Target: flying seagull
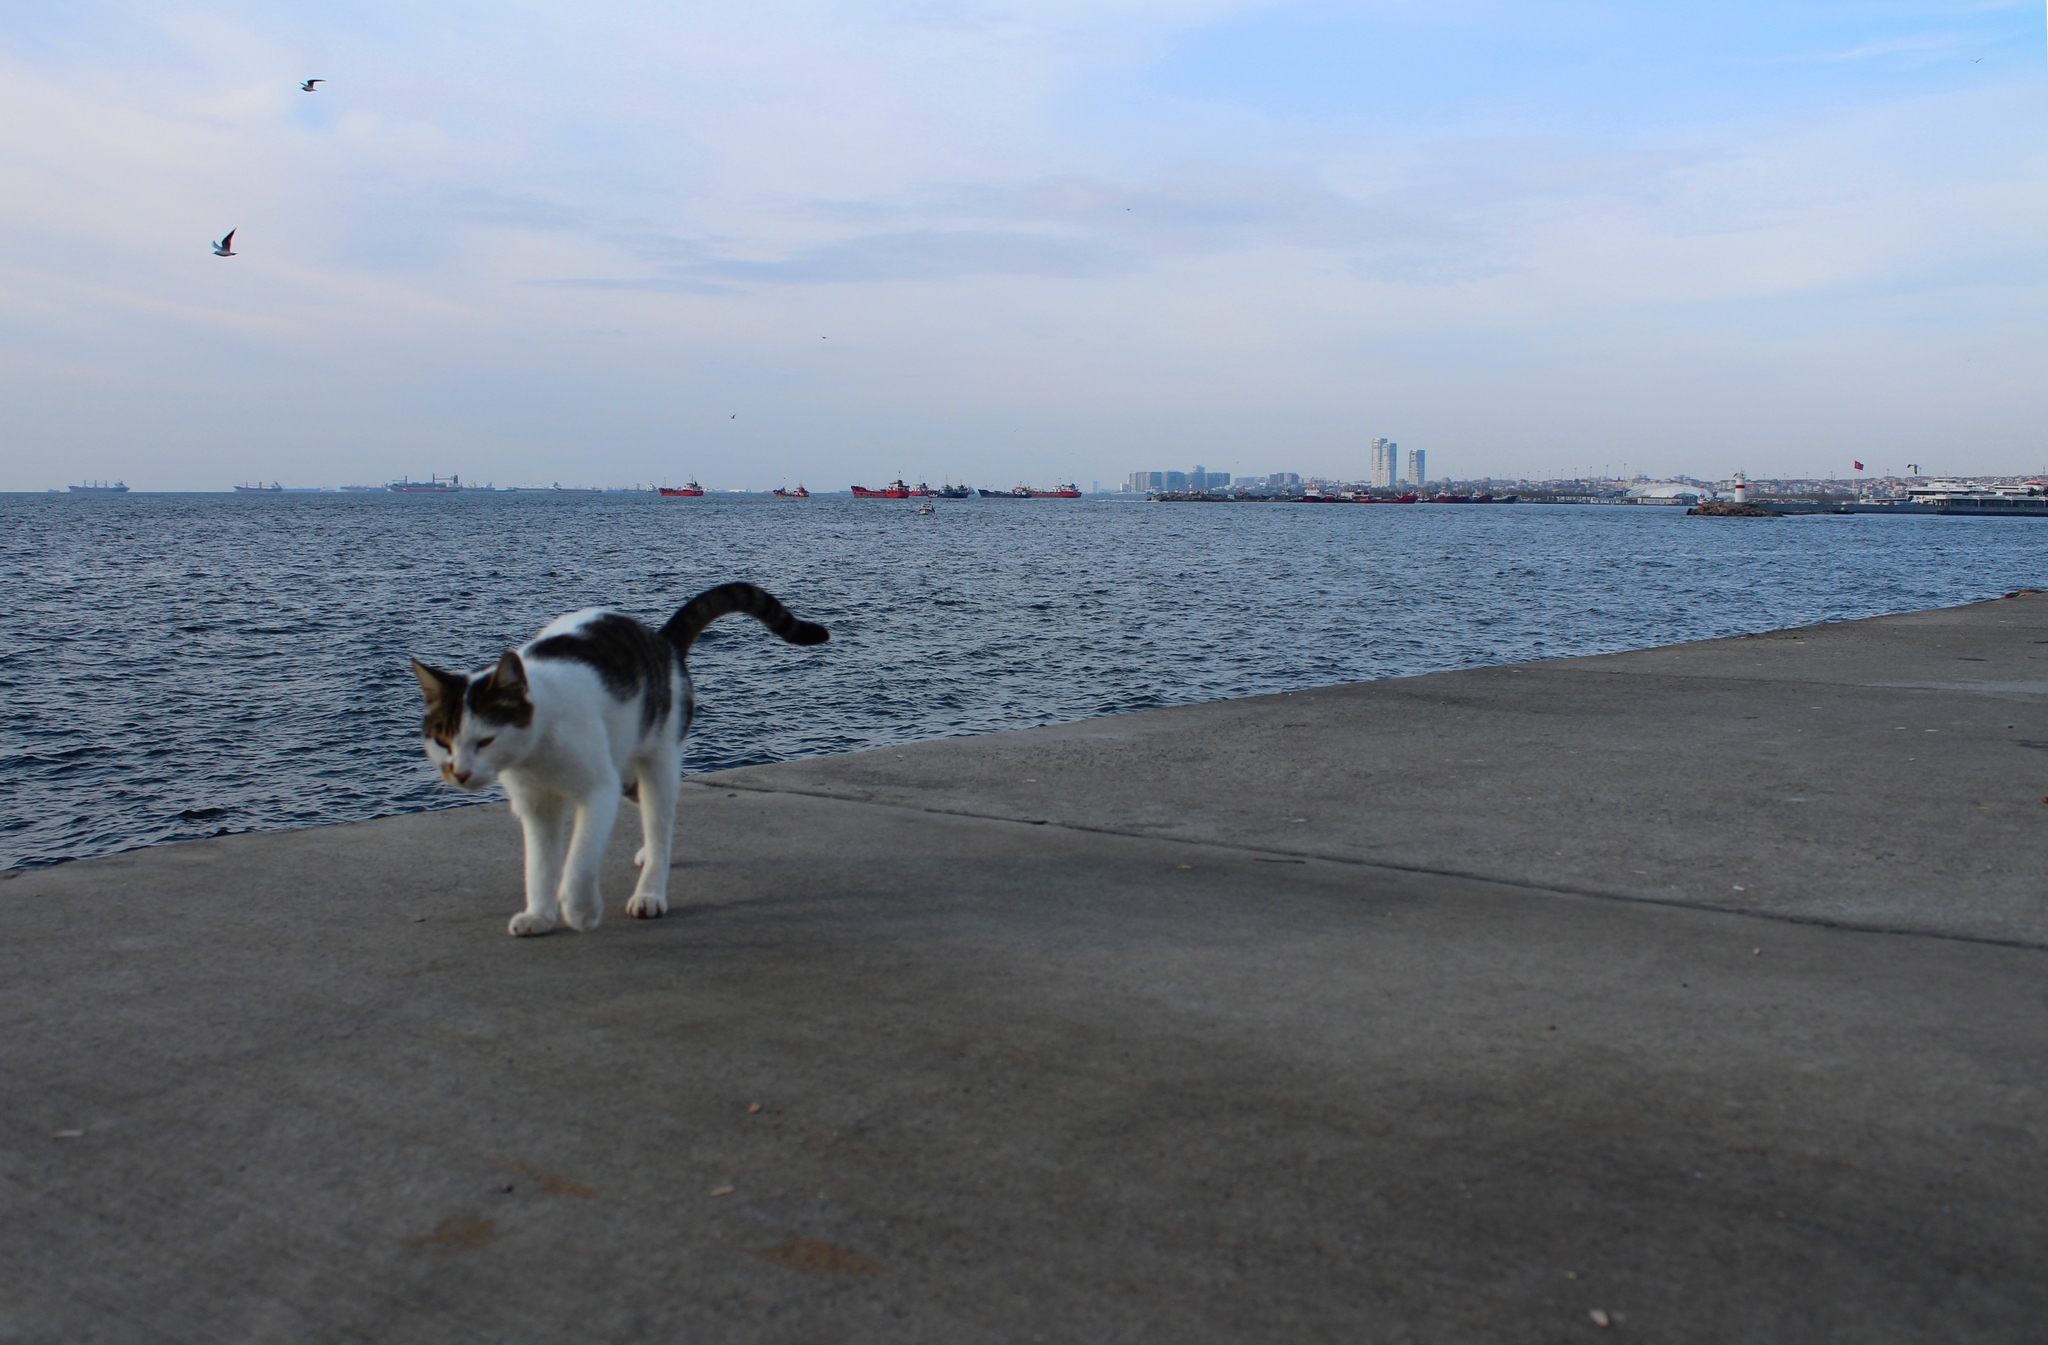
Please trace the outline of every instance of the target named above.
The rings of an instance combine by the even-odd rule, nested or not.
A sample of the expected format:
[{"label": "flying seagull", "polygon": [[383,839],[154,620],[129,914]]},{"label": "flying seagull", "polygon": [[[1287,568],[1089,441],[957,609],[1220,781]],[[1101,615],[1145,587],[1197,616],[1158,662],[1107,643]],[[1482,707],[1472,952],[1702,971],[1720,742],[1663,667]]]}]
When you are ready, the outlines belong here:
[{"label": "flying seagull", "polygon": [[315,87],[318,83],[326,82],[322,79],[307,79],[300,86],[301,91],[311,92],[317,91]]},{"label": "flying seagull", "polygon": [[236,231],[231,229],[224,237],[213,244],[213,254],[222,257],[230,257],[236,255],[232,250],[232,240]]}]

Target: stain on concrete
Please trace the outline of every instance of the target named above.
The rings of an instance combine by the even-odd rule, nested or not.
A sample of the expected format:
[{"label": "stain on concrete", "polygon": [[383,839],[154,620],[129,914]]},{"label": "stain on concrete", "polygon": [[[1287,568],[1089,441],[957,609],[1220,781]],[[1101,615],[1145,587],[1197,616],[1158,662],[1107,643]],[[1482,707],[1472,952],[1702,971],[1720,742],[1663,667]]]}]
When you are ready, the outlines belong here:
[{"label": "stain on concrete", "polygon": [[871,1257],[816,1239],[800,1237],[792,1237],[772,1247],[747,1249],[750,1255],[813,1274],[843,1275],[849,1274],[880,1275],[885,1268],[883,1264]]},{"label": "stain on concrete", "polygon": [[442,1219],[431,1234],[405,1239],[408,1246],[421,1247],[431,1244],[439,1244],[465,1250],[482,1248],[494,1239],[497,1220],[458,1215]]}]

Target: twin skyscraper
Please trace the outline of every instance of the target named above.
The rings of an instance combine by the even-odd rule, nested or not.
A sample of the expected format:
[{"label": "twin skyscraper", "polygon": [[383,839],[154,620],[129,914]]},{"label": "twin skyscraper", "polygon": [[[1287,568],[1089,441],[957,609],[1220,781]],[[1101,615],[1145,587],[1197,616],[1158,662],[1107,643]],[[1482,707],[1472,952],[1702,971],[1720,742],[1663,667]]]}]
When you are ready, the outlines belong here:
[{"label": "twin skyscraper", "polygon": [[1407,451],[1405,466],[1400,460],[1398,443],[1384,438],[1377,438],[1372,441],[1371,484],[1375,487],[1391,487],[1402,484],[1421,485],[1427,480],[1424,450],[1412,449]]}]

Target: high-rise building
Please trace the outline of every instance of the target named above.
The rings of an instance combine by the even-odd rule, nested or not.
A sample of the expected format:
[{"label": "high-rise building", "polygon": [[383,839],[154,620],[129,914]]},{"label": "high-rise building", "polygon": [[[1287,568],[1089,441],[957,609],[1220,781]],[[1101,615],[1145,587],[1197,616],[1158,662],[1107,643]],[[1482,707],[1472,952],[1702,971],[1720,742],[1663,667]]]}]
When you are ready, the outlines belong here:
[{"label": "high-rise building", "polygon": [[1409,449],[1406,455],[1406,468],[1404,474],[1406,482],[1419,487],[1427,482],[1425,449]]},{"label": "high-rise building", "polygon": [[1375,487],[1392,487],[1399,481],[1398,444],[1385,438],[1376,438],[1372,441],[1371,484]]},{"label": "high-rise building", "polygon": [[1169,491],[1184,491],[1189,489],[1188,477],[1185,472],[1170,471],[1163,474],[1165,478],[1165,489]]},{"label": "high-rise building", "polygon": [[1165,473],[1140,471],[1131,473],[1127,488],[1134,493],[1150,493],[1166,489]]},{"label": "high-rise building", "polygon": [[1274,489],[1283,489],[1291,487],[1297,487],[1301,485],[1301,478],[1299,474],[1288,472],[1278,472],[1269,475],[1267,479],[1268,486]]}]

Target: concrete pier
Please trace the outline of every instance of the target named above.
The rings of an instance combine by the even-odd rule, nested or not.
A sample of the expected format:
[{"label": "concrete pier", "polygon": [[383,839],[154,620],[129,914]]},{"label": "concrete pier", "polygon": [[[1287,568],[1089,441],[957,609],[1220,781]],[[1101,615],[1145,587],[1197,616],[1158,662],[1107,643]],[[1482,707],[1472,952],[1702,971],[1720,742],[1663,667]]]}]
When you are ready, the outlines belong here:
[{"label": "concrete pier", "polygon": [[1617,655],[1346,686],[699,777],[683,799],[673,917],[625,921],[633,825],[621,823],[600,931],[517,941],[502,933],[521,884],[517,827],[499,804],[352,826],[190,843],[0,878],[0,1341],[1088,1341],[2040,1340],[2048,1294],[2048,596],[2024,595],[1970,607]]}]

